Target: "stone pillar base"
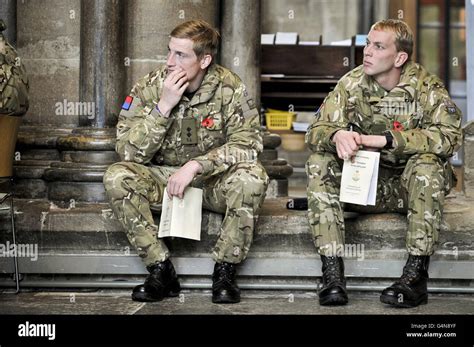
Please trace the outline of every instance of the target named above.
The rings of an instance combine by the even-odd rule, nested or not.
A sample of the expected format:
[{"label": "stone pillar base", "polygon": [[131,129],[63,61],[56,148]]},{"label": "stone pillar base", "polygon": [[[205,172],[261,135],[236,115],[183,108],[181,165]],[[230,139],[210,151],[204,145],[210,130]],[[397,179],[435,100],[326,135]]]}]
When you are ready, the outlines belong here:
[{"label": "stone pillar base", "polygon": [[[82,202],[106,202],[105,192],[102,181],[104,172],[109,165],[120,160],[119,156],[115,151],[115,142],[116,130],[112,128],[82,128],[56,129],[33,127],[22,127],[18,137],[17,153],[19,157],[14,166],[16,181],[15,191],[18,198],[35,199],[47,199],[60,205],[69,204],[73,201]],[[259,157],[271,180],[267,193],[267,198],[274,198],[288,195],[288,178],[293,172],[293,168],[283,159],[278,159],[278,153],[276,149],[281,143],[280,135],[267,133],[264,137],[264,151]]]},{"label": "stone pillar base", "polygon": [[292,176],[293,170],[292,166],[288,164],[286,160],[282,159],[278,159],[278,152],[276,148],[281,145],[281,139],[280,135],[273,133],[265,132],[263,137],[264,151],[260,154],[259,158],[266,170],[271,180],[266,194],[266,198],[272,198],[288,196],[288,177]]}]

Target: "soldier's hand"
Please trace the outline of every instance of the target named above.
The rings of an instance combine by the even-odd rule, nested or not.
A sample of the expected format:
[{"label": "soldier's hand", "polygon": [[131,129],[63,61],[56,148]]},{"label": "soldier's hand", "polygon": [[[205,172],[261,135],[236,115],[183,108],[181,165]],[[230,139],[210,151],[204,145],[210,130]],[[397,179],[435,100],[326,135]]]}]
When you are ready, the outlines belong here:
[{"label": "soldier's hand", "polygon": [[332,140],[336,145],[337,154],[340,159],[347,160],[355,156],[361,144],[361,136],[359,133],[350,131],[343,130],[339,130],[333,135]]},{"label": "soldier's hand", "polygon": [[184,191],[198,173],[202,172],[202,168],[201,164],[196,161],[189,161],[182,167],[172,175],[170,177],[168,180],[167,189],[168,197],[171,199],[174,195],[182,199],[184,195]]},{"label": "soldier's hand", "polygon": [[384,147],[387,143],[386,137],[385,136],[377,135],[361,135],[361,144],[369,150],[374,148],[379,149]]},{"label": "soldier's hand", "polygon": [[182,97],[182,96],[189,84],[185,70],[178,69],[173,71],[165,78],[162,91],[158,105],[158,107],[163,115],[166,117],[168,117],[172,109],[178,104]]}]

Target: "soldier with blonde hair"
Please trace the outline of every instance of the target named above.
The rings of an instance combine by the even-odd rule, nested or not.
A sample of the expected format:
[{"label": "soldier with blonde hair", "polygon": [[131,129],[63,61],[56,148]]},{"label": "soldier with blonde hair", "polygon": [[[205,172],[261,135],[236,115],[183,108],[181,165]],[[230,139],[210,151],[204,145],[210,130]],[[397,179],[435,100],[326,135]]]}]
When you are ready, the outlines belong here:
[{"label": "soldier with blonde hair", "polygon": [[[323,282],[319,295],[320,305],[340,305],[348,302],[342,257],[331,254],[331,244],[344,244],[345,229],[343,211],[348,210],[365,213],[396,212],[407,214],[408,224],[406,239],[408,259],[400,279],[383,291],[380,298],[383,303],[401,307],[412,307],[428,302],[427,287],[429,258],[434,252],[438,239],[445,196],[455,184],[454,172],[448,160],[462,143],[461,112],[451,99],[440,79],[412,61],[413,37],[411,30],[403,21],[390,19],[376,22],[370,30],[364,50],[363,64],[342,77],[333,91],[326,97],[306,135],[306,141],[312,153],[307,162],[306,168],[308,177],[308,217],[315,244],[322,260]],[[381,152],[376,203],[375,207],[343,204],[339,200],[342,163],[354,156],[360,148]]]}]

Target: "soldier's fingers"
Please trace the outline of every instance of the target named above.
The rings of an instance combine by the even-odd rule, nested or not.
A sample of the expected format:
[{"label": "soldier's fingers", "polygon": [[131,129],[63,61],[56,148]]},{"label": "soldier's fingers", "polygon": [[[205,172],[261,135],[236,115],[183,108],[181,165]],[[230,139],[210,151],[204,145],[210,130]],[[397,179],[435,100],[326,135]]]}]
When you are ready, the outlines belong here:
[{"label": "soldier's fingers", "polygon": [[341,143],[338,147],[338,154],[341,159],[343,159],[345,151],[345,149],[343,145]]},{"label": "soldier's fingers", "polygon": [[175,196],[180,197],[181,199],[182,192],[185,189],[181,186],[183,185],[181,181],[180,182],[180,178],[176,178],[173,182],[173,191],[172,195]]},{"label": "soldier's fingers", "polygon": [[164,82],[166,85],[171,87],[172,86],[176,83],[176,80],[178,73],[177,71],[173,71],[172,74],[171,74],[166,78]]},{"label": "soldier's fingers", "polygon": [[362,143],[362,137],[359,133],[355,132],[353,134],[354,141],[355,141],[357,145],[361,145]]},{"label": "soldier's fingers", "polygon": [[347,146],[343,145],[345,146],[341,146],[341,153],[340,158],[344,160],[347,160],[349,157],[350,153],[350,149]]},{"label": "soldier's fingers", "polygon": [[175,178],[172,176],[171,176],[168,181],[167,190],[170,196],[171,197],[175,195],[176,195],[176,185]]},{"label": "soldier's fingers", "polygon": [[180,88],[178,89],[180,90],[178,90],[180,94],[183,94],[185,92],[189,85],[189,82],[187,82]]},{"label": "soldier's fingers", "polygon": [[184,194],[184,190],[185,186],[184,185],[180,185],[177,192],[177,196],[181,199],[183,198]]},{"label": "soldier's fingers", "polygon": [[346,156],[347,158],[345,159],[349,159],[349,158],[354,156],[355,154],[356,156],[357,150],[355,150],[351,147],[350,147],[346,149],[345,154],[346,152]]},{"label": "soldier's fingers", "polygon": [[182,86],[182,85],[188,81],[186,75],[183,76],[177,80],[177,81],[174,86],[179,90]]},{"label": "soldier's fingers", "polygon": [[344,156],[344,153],[348,154],[352,151],[349,143],[345,142],[343,142],[341,148],[342,153]]},{"label": "soldier's fingers", "polygon": [[169,199],[172,199],[171,188],[171,187],[168,183],[167,190],[167,194]]},{"label": "soldier's fingers", "polygon": [[180,70],[176,70],[169,72],[165,79],[165,82],[171,81],[176,75],[179,71]]},{"label": "soldier's fingers", "polygon": [[351,150],[356,151],[358,149],[361,142],[360,140],[360,136],[358,133],[357,136],[351,137],[349,142]]},{"label": "soldier's fingers", "polygon": [[336,144],[336,149],[338,157],[341,159],[343,159],[343,152],[341,147],[342,146],[338,144],[337,146]]},{"label": "soldier's fingers", "polygon": [[186,76],[186,72],[184,71],[180,71],[182,72],[179,72],[173,76],[173,77],[170,81],[174,84],[176,84],[179,80],[185,76]]},{"label": "soldier's fingers", "polygon": [[359,146],[355,140],[353,138],[349,143],[349,147],[352,152],[354,152],[358,150]]}]

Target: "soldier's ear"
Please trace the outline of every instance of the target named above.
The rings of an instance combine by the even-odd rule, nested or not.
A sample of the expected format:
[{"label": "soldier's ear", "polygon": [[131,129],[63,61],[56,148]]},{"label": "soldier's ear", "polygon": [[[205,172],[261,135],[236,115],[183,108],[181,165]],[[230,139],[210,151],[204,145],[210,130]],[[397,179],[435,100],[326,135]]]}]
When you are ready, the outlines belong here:
[{"label": "soldier's ear", "polygon": [[395,67],[399,68],[399,67],[403,66],[403,65],[408,59],[408,54],[405,52],[401,51],[397,53],[397,56],[395,62]]},{"label": "soldier's ear", "polygon": [[200,62],[201,68],[202,69],[204,70],[205,69],[211,64],[212,60],[212,56],[209,54],[205,54],[201,60]]}]

